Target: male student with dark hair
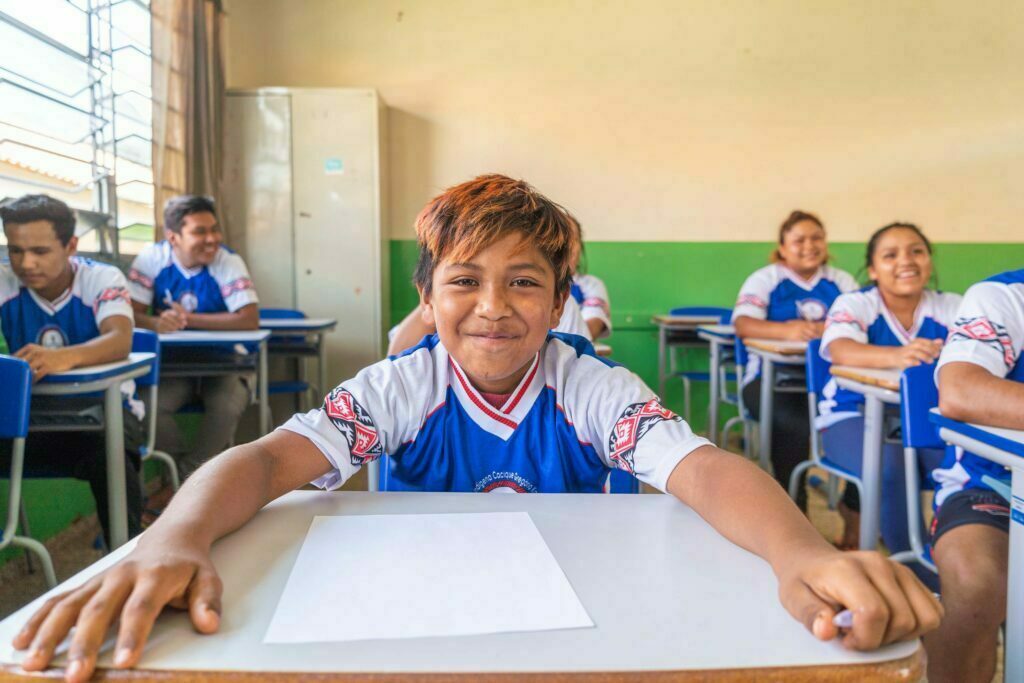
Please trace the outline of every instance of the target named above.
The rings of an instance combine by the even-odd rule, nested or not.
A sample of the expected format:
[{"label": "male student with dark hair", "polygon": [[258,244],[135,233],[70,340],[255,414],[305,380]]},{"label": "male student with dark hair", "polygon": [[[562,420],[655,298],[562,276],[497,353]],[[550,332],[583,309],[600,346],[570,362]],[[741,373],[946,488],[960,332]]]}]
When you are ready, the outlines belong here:
[{"label": "male student with dark hair", "polygon": [[[125,277],[117,268],[76,256],[75,215],[65,203],[45,195],[27,195],[0,207],[10,264],[0,263],[0,325],[11,353],[29,362],[35,379],[74,368],[111,362],[126,358],[131,350],[133,318]],[[102,431],[60,431],[33,433],[26,441],[26,476],[60,476],[87,480],[96,499],[98,515],[109,543],[105,444]],[[134,382],[128,381],[122,389],[126,397],[125,424],[127,505],[129,536],[140,533],[141,500],[138,447],[143,441],[143,405],[134,397]],[[37,397],[32,398],[33,411],[45,411],[48,407],[85,409],[102,405],[102,399],[87,397]],[[0,441],[0,465],[4,474],[9,467],[10,442]]]},{"label": "male student with dark hair", "polygon": [[[147,247],[135,258],[129,273],[129,287],[138,326],[162,333],[186,329],[199,330],[255,330],[259,324],[258,296],[244,262],[240,256],[225,247],[213,200],[204,196],[182,195],[168,200],[164,212],[164,229],[166,240]],[[250,401],[250,389],[237,374],[219,377],[162,379],[159,394],[157,437],[159,447],[174,456],[184,479],[204,462],[227,447],[232,440],[238,421]],[[193,449],[188,452],[174,416],[184,405],[202,400],[205,414]]]},{"label": "male student with dark hair", "polygon": [[[451,188],[431,201],[416,220],[420,254],[415,276],[423,310],[438,331],[401,355],[373,364],[329,392],[321,408],[297,415],[276,431],[213,459],[188,480],[163,514],[122,562],[66,594],[53,598],[31,617],[13,644],[29,651],[21,666],[34,672],[47,666],[57,646],[75,625],[68,653],[67,680],[76,683],[90,677],[110,625],[121,619],[113,659],[121,669],[135,665],[156,617],[166,605],[188,609],[194,627],[206,634],[220,627],[221,585],[209,553],[213,542],[241,526],[271,500],[309,482],[334,490],[365,464],[388,453],[397,487],[422,491],[579,493],[600,492],[611,468],[619,468],[680,499],[732,541],[763,557],[775,571],[781,603],[819,639],[841,638],[846,647],[870,649],[935,629],[943,608],[908,569],[872,552],[841,553],[824,540],[772,478],[744,459],[714,447],[664,406],[638,377],[625,368],[596,357],[589,342],[577,336],[552,333],[569,294],[577,236],[567,212],[522,181],[490,174]],[[844,606],[854,612],[852,629],[841,633],[832,620]],[[713,561],[695,554],[693,562]]]}]

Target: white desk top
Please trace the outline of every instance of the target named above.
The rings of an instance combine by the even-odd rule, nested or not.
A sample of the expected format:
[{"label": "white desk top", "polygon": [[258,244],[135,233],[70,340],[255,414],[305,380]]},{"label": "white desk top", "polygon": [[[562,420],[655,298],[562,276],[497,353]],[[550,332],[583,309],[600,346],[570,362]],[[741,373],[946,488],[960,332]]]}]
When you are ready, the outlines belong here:
[{"label": "white desk top", "polygon": [[1019,430],[957,421],[946,417],[936,408],[932,408],[930,412],[930,420],[940,427],[963,435],[1016,456],[1024,458],[1024,430]]},{"label": "white desk top", "polygon": [[720,316],[714,315],[681,315],[660,314],[652,316],[651,321],[655,326],[673,327],[692,328],[699,325],[710,324],[717,324],[720,320]]},{"label": "white desk top", "polygon": [[270,330],[262,329],[260,330],[225,331],[209,331],[187,330],[170,333],[159,334],[160,345],[176,346],[246,343],[253,343],[260,342],[268,338],[271,334]]},{"label": "white desk top", "polygon": [[[777,603],[777,584],[766,562],[719,537],[698,515],[667,495],[503,495],[423,493],[299,492],[290,493],[261,512],[254,521],[215,545],[212,558],[225,584],[221,632],[213,636],[197,635],[182,612],[163,613],[141,660],[141,668],[230,671],[411,672],[648,671],[856,664],[891,661],[912,656],[919,644],[903,643],[871,653],[847,652],[837,642],[819,643]],[[474,636],[288,645],[263,645],[264,634],[313,516],[347,514],[441,513],[527,510],[595,624],[596,628]],[[0,623],[0,664],[19,661],[8,643],[45,595]],[[47,594],[65,591],[112,563],[134,544],[129,543]],[[387,586],[353,586],[353,590],[387,591]],[[110,665],[110,652],[101,657],[100,666]]]},{"label": "white desk top", "polygon": [[732,339],[735,335],[735,329],[734,325],[716,324],[710,325],[699,325],[697,329],[699,333],[705,333],[711,336]]},{"label": "white desk top", "polygon": [[127,359],[110,363],[76,368],[66,371],[48,375],[35,385],[41,388],[46,385],[68,383],[81,383],[119,377],[153,361],[155,354],[147,352],[132,352]]},{"label": "white desk top", "polygon": [[337,320],[330,318],[304,318],[300,319],[278,318],[260,318],[260,328],[274,331],[305,330],[315,331],[332,328],[337,325]]},{"label": "white desk top", "polygon": [[785,356],[805,354],[808,344],[807,342],[803,341],[749,338],[744,340],[745,346],[752,352],[766,352]]},{"label": "white desk top", "polygon": [[830,370],[831,374],[837,377],[842,377],[866,385],[878,387],[892,391],[900,391],[901,371],[893,368],[883,369],[833,365]]},{"label": "white desk top", "polygon": [[612,347],[607,344],[596,342],[593,343],[595,353],[599,356],[606,357],[612,355]]}]

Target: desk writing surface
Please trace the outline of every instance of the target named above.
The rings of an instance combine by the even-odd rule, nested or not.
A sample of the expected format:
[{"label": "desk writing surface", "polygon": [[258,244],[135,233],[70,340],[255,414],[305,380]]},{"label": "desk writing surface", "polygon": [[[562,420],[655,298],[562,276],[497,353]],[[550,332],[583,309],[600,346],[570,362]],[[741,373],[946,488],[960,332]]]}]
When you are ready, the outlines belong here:
[{"label": "desk writing surface", "polygon": [[1012,455],[1024,458],[1024,431],[1007,428],[957,421],[943,415],[937,407],[931,409],[929,417],[930,421],[938,426],[958,433],[988,445],[994,448],[1002,450]]},{"label": "desk writing surface", "polygon": [[805,354],[808,344],[807,342],[803,341],[764,339],[751,338],[743,340],[745,346],[751,349],[784,355],[801,355]]},{"label": "desk writing surface", "polygon": [[720,337],[730,337],[735,336],[735,328],[733,325],[723,324],[703,324],[698,326],[698,331],[708,333],[708,334]]},{"label": "desk writing surface", "polygon": [[[274,502],[251,523],[215,545],[212,557],[225,585],[221,634],[203,637],[192,630],[184,613],[166,613],[160,618],[140,665],[143,669],[215,671],[400,672],[503,672],[658,671],[865,664],[919,659],[918,642],[902,643],[871,653],[847,652],[837,642],[819,643],[778,604],[776,582],[767,563],[723,539],[691,510],[666,495],[545,494],[335,493],[299,491]],[[314,515],[478,512],[527,511],[595,624],[595,628],[453,637],[265,646],[261,641]],[[19,661],[8,642],[43,597],[0,623],[0,664]],[[352,590],[386,591],[388,587],[369,584]],[[86,580],[89,569],[67,583]],[[111,663],[107,652],[99,666]]]},{"label": "desk writing surface", "polygon": [[176,332],[159,334],[159,340],[162,345],[180,345],[251,343],[261,342],[271,335],[271,330],[260,330],[218,331],[185,330]]},{"label": "desk writing surface", "polygon": [[875,386],[893,391],[899,391],[901,371],[893,368],[880,369],[876,368],[862,368],[858,367],[833,365],[830,370],[832,375],[852,380],[864,384]]},{"label": "desk writing surface", "polygon": [[260,325],[261,329],[277,330],[318,330],[333,327],[338,323],[335,319],[329,318],[260,318]]},{"label": "desk writing surface", "polygon": [[718,323],[722,317],[713,315],[678,315],[661,314],[652,316],[651,320],[653,324],[660,326],[671,326],[675,325],[693,327],[698,325]]},{"label": "desk writing surface", "polygon": [[85,366],[47,375],[38,383],[43,384],[51,384],[75,382],[91,381],[117,375],[150,362],[155,358],[155,354],[148,352],[132,352],[127,359],[113,362],[90,366]]}]

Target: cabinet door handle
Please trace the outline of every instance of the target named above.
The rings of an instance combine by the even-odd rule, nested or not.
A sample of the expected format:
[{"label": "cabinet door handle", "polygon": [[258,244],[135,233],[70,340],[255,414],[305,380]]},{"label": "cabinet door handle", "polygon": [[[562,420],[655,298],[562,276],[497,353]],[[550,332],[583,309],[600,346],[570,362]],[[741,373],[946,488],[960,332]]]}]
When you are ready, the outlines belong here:
[{"label": "cabinet door handle", "polygon": [[311,218],[312,216],[309,212],[299,211],[299,216],[303,218]]}]

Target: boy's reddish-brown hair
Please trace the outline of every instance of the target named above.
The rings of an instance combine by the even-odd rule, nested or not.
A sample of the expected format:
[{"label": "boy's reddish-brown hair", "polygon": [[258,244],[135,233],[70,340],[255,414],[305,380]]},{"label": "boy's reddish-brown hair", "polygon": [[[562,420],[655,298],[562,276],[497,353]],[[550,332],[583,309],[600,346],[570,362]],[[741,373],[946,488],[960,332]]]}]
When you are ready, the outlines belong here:
[{"label": "boy's reddish-brown hair", "polygon": [[415,225],[419,248],[419,257],[414,276],[415,285],[426,293],[430,293],[432,277],[436,265],[446,258],[459,262],[467,261],[492,244],[515,232],[522,233],[525,244],[532,244],[547,258],[555,273],[556,294],[560,295],[568,291],[580,246],[580,233],[577,221],[562,207],[541,194],[526,182],[498,174],[488,174],[449,188],[426,205],[417,217]]}]

